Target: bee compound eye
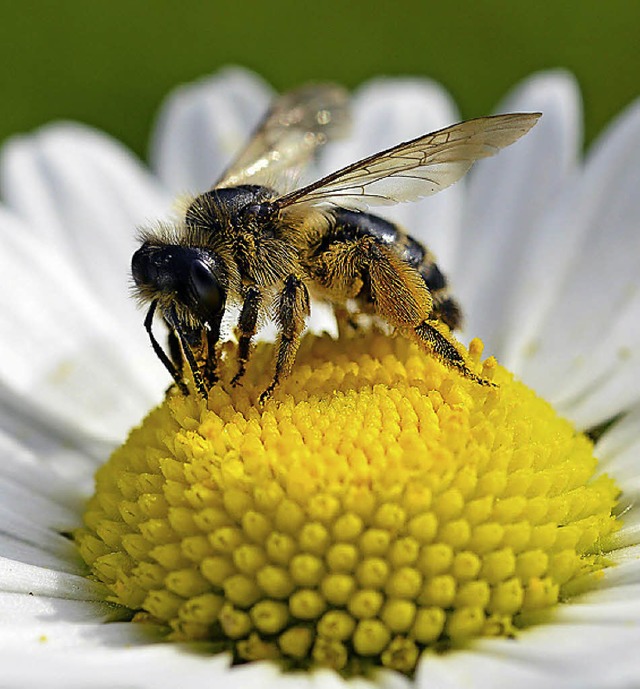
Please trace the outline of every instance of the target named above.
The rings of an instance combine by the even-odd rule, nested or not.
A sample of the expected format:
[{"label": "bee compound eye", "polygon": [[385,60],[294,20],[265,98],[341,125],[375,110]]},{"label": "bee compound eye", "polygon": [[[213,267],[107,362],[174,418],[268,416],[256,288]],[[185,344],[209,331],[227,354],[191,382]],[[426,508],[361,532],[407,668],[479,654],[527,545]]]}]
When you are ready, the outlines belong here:
[{"label": "bee compound eye", "polygon": [[211,268],[206,263],[199,259],[193,261],[190,267],[190,280],[197,302],[196,307],[202,312],[205,317],[214,315],[220,312],[224,305],[224,294],[219,282]]}]

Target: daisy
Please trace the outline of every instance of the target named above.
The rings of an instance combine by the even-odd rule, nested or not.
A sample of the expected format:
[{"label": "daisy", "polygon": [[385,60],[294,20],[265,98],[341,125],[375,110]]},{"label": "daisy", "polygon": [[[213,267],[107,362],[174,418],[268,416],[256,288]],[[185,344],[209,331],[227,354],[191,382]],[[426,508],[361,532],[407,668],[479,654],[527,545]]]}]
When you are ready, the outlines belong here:
[{"label": "daisy", "polygon": [[[435,251],[465,309],[470,357],[479,372],[500,382],[500,394],[449,374],[402,339],[368,335],[345,346],[327,336],[307,337],[282,399],[260,414],[248,402],[252,390],[265,386],[271,345],[259,344],[245,385],[232,395],[216,388],[205,414],[194,397],[170,396],[101,468],[94,497],[94,472],[163,396],[167,378],[150,350],[140,315],[125,290],[136,227],[168,214],[176,194],[207,189],[246,138],[274,94],[255,76],[236,68],[177,91],[163,107],[152,142],[152,174],[109,138],[76,124],[56,125],[6,143],[2,156],[2,306],[0,510],[3,516],[0,557],[0,686],[128,686],[317,684],[361,686],[631,686],[640,679],[639,663],[629,652],[640,640],[637,492],[640,442],[640,357],[634,347],[640,314],[637,269],[640,203],[635,189],[640,158],[640,109],[636,104],[620,117],[581,162],[579,97],[573,80],[564,73],[538,74],[519,86],[499,108],[503,111],[543,111],[544,117],[529,135],[438,196],[384,212]],[[354,136],[325,153],[319,174],[460,119],[449,96],[432,81],[395,79],[371,81],[354,94]],[[600,429],[594,449],[574,427],[581,431]],[[227,460],[205,470],[202,457],[213,455]],[[428,451],[438,460],[425,468],[417,459]],[[375,500],[357,485],[376,484]],[[145,611],[133,625],[127,608]],[[312,401],[337,391],[329,405]],[[164,643],[168,637],[200,644]]]}]

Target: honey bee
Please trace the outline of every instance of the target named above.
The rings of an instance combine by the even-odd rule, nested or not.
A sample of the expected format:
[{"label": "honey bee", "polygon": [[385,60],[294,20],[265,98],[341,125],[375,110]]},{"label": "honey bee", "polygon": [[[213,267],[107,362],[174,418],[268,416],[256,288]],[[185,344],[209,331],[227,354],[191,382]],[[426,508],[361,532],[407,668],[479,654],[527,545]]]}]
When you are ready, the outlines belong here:
[{"label": "honey bee", "polygon": [[[505,114],[469,120],[408,141],[354,163],[303,187],[290,189],[296,173],[311,161],[321,146],[343,134],[348,123],[348,94],[337,85],[321,84],[304,87],[278,97],[246,147],[211,189],[190,199],[181,221],[141,232],[141,245],[132,257],[133,290],[140,301],[149,305],[144,323],[153,348],[181,391],[189,394],[183,376],[185,364],[190,368],[195,386],[204,398],[217,378],[216,369],[222,317],[229,306],[238,305],[238,368],[232,384],[240,382],[250,356],[252,339],[262,321],[272,318],[278,331],[273,379],[259,400],[265,402],[277,386],[291,372],[309,311],[311,296],[330,302],[341,321],[361,313],[372,315],[419,344],[424,350],[478,383],[490,384],[472,372],[445,330],[459,327],[462,315],[432,254],[399,226],[367,211],[367,207],[411,201],[437,192],[459,180],[477,159],[490,156],[519,139],[535,124],[541,113]],[[153,335],[152,322],[157,311],[169,327],[169,356]]]}]

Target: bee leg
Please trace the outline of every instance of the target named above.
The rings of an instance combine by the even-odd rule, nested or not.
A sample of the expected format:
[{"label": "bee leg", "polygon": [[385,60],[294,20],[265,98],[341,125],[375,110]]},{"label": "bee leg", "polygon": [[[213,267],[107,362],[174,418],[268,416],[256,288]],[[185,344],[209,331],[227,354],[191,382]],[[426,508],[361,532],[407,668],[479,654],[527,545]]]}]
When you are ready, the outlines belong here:
[{"label": "bee leg", "polygon": [[300,343],[300,337],[310,312],[309,295],[306,285],[296,275],[289,275],[285,280],[283,289],[276,299],[275,308],[275,318],[279,331],[277,342],[277,352],[275,370],[273,381],[260,397],[260,404],[264,404],[269,398],[279,382],[290,374]]},{"label": "bee leg", "polygon": [[238,370],[231,382],[232,385],[236,386],[244,374],[246,369],[246,365],[250,355],[251,341],[256,332],[258,318],[262,301],[262,296],[259,290],[255,287],[249,287],[246,292],[242,308],[238,322],[238,327],[240,334],[238,345],[238,355],[239,365]]},{"label": "bee leg", "polygon": [[362,284],[361,291],[354,297],[368,305],[372,304],[376,313],[390,324],[409,335],[426,350],[446,365],[456,369],[463,375],[483,384],[491,384],[475,374],[468,368],[462,355],[457,349],[437,327],[432,296],[421,274],[374,237],[364,236],[352,242],[337,243],[331,247],[333,264],[355,266],[357,273],[349,275],[344,271],[336,271],[331,275],[332,281],[328,287],[335,289],[338,293],[349,293],[353,285]]},{"label": "bee leg", "polygon": [[399,258],[383,245],[369,246],[369,260],[368,269],[370,293],[376,309],[390,324],[410,333],[417,342],[444,364],[459,371],[462,375],[484,385],[494,385],[478,376],[469,369],[463,356],[452,342],[439,330],[437,316],[432,296],[420,273]]},{"label": "bee leg", "polygon": [[[207,345],[205,363],[202,369],[202,374],[206,387],[209,388],[218,380],[217,371],[217,361],[216,346],[219,340],[220,330],[220,321],[214,323],[210,323],[210,329],[206,330],[206,335]],[[173,364],[182,378],[185,361],[180,341],[174,330],[169,325],[168,342],[169,353]]]},{"label": "bee leg", "polygon": [[206,332],[207,348],[207,354],[203,371],[203,376],[207,387],[211,388],[214,383],[218,380],[217,369],[217,347],[220,337],[220,328],[222,317],[222,312],[219,317],[214,321],[208,321],[209,328]]},{"label": "bee leg", "polygon": [[[196,388],[203,398],[206,400],[208,395],[206,387],[193,351],[192,346],[198,339],[201,343],[202,338],[202,334],[201,330],[195,330],[187,329],[179,320],[174,309],[165,314],[166,320],[179,339],[183,354],[191,370]],[[181,378],[180,389],[183,390],[187,388]]]},{"label": "bee leg", "polygon": [[167,324],[169,328],[167,340],[169,355],[173,364],[178,372],[182,375],[184,364],[184,358],[182,354],[182,351],[179,340],[174,330]]},{"label": "bee leg", "polygon": [[[157,301],[153,301],[145,317],[144,326],[148,334],[155,353],[171,375],[183,395],[188,395],[188,389],[182,378],[182,366],[178,367],[166,354],[154,336],[152,329],[153,318],[157,307]],[[172,357],[175,355],[175,351],[171,351]],[[172,329],[169,333],[173,333]]]},{"label": "bee leg", "polygon": [[[194,358],[204,359],[204,365],[199,367],[206,388],[210,389],[218,379],[217,372],[217,355],[216,348],[220,335],[221,316],[214,322],[208,321],[208,327],[203,330],[198,329],[187,335],[183,327],[182,331],[185,333],[192,351],[197,350],[199,355],[194,354]],[[180,339],[169,323],[165,320],[169,328],[168,340],[169,352],[175,368],[183,376],[185,361],[185,357]],[[202,339],[203,334],[206,338],[206,350]]]},{"label": "bee leg", "polygon": [[[184,359],[178,338],[165,319],[165,323],[168,327],[167,344],[171,361],[182,379],[183,377],[184,363]],[[169,393],[173,385],[171,385],[166,389],[165,394]]]},{"label": "bee leg", "polygon": [[420,342],[426,344],[430,352],[447,366],[458,369],[462,375],[473,380],[482,385],[495,387],[495,384],[479,376],[471,371],[467,366],[463,357],[454,346],[437,328],[437,321],[425,321],[415,328],[414,331]]}]

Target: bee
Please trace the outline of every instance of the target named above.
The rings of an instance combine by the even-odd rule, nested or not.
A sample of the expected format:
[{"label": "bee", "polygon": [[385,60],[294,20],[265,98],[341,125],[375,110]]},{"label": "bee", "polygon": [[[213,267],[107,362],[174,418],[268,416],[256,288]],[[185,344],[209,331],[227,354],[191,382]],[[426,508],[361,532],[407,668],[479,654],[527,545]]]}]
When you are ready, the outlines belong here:
[{"label": "bee", "polygon": [[[278,329],[273,379],[259,399],[263,404],[292,369],[313,297],[330,302],[340,322],[359,314],[370,314],[411,339],[448,366],[484,385],[489,383],[472,372],[446,332],[461,325],[461,313],[431,252],[397,225],[367,211],[368,207],[410,201],[438,192],[460,179],[477,159],[490,156],[519,139],[535,124],[541,113],[505,114],[469,120],[397,145],[349,165],[301,188],[291,188],[296,175],[326,142],[343,135],[348,124],[348,94],[337,85],[321,84],[306,86],[277,98],[250,141],[213,187],[191,199],[180,221],[141,232],[141,244],[133,256],[131,269],[136,297],[149,307],[144,324],[154,350],[183,394],[189,394],[182,374],[188,365],[197,390],[204,398],[215,381],[222,318],[230,305],[238,306],[238,368],[232,384],[240,382],[250,357],[252,341],[261,322],[270,317]],[[169,327],[169,355],[163,350],[152,332],[154,314],[159,313]]]}]

